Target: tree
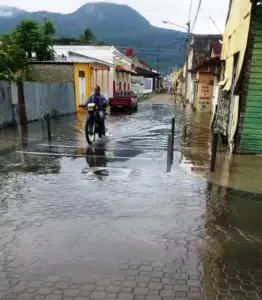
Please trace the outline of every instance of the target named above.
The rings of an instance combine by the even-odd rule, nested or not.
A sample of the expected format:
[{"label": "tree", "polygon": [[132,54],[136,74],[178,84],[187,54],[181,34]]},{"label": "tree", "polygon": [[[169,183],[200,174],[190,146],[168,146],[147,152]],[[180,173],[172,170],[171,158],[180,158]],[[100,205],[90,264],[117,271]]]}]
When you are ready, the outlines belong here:
[{"label": "tree", "polygon": [[100,46],[104,46],[105,45],[104,41],[99,41],[95,43],[97,44],[95,45]]},{"label": "tree", "polygon": [[39,25],[36,21],[29,19],[24,19],[20,24],[15,27],[11,33],[11,35],[17,45],[20,49],[24,51],[25,55],[28,59],[31,59],[36,45],[39,40],[40,36],[40,30]]},{"label": "tree", "polygon": [[[25,67],[26,61],[24,53],[15,42],[10,35],[6,34],[6,35],[1,36],[0,53],[0,79],[11,80],[16,80],[22,77],[24,68]],[[18,71],[22,71],[21,72],[19,76]]]},{"label": "tree", "polygon": [[25,19],[18,25],[16,27],[11,33],[12,37],[18,46],[19,48],[23,50],[27,59],[31,59],[34,53],[37,59],[42,60],[48,60],[52,58],[54,53],[53,50],[53,36],[55,33],[55,29],[53,23],[50,21],[45,22],[43,25],[36,22],[36,21],[29,19]]},{"label": "tree", "polygon": [[63,37],[56,38],[53,40],[54,44],[61,45],[75,45],[80,44],[80,42],[79,38],[71,37],[61,36]]},{"label": "tree", "polygon": [[84,31],[84,35],[82,36],[80,36],[80,40],[81,40],[87,44],[91,44],[95,42],[96,39],[91,29],[89,28],[88,28]]},{"label": "tree", "polygon": [[32,59],[34,55],[39,60],[52,60],[54,55],[53,44],[53,36],[55,32],[55,29],[52,22],[48,21],[42,25],[30,19],[25,19],[9,33],[1,36],[0,39],[0,79],[14,79],[16,80],[24,76],[24,71],[26,71],[25,76],[28,77],[28,70],[27,65],[28,59]]},{"label": "tree", "polygon": [[50,60],[54,59],[54,52],[53,48],[54,42],[53,36],[56,32],[53,24],[51,21],[47,21],[42,25],[40,25],[39,36],[39,38],[35,46],[35,50],[36,58],[41,61]]}]

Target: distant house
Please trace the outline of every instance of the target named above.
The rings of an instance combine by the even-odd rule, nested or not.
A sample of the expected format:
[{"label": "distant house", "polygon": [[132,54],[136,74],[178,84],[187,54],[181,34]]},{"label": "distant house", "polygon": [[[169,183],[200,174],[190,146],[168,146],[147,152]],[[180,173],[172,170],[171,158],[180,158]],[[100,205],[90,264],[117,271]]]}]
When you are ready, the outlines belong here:
[{"label": "distant house", "polygon": [[110,69],[113,65],[107,62],[70,51],[65,55],[56,57],[54,61],[46,61],[42,62],[36,61],[31,61],[29,65],[30,72],[34,79],[40,82],[56,82],[60,83],[65,82],[73,82],[75,87],[75,95],[76,111],[80,111],[79,105],[84,104],[96,85],[100,85],[103,92],[109,86],[109,75]]},{"label": "distant house", "polygon": [[132,55],[132,68],[135,72],[132,76],[132,90],[137,94],[142,94],[151,93],[156,90],[157,84],[157,82],[159,79],[160,74],[152,69],[150,66],[143,61],[137,56],[136,55]]},{"label": "distant house", "polygon": [[[197,83],[196,81],[197,90],[195,102],[195,106],[198,111],[204,110],[207,111],[211,111],[214,118],[216,110],[218,101],[219,93],[219,85],[222,60],[221,62],[222,40],[212,40],[210,44],[210,48],[209,53],[206,58],[202,59],[198,65],[196,65],[195,70],[197,73]],[[204,80],[200,77],[204,76]]]},{"label": "distant house", "polygon": [[227,142],[231,151],[239,153],[262,153],[262,67],[262,2],[257,0],[243,0],[231,1],[226,26],[223,39],[223,45],[221,58],[224,62],[221,83],[220,81],[221,91],[218,104],[216,125],[222,135]]},{"label": "distant house", "polygon": [[182,93],[183,97],[190,102],[192,106],[198,110],[210,111],[212,106],[211,103],[213,91],[213,72],[212,68],[202,66],[204,67],[199,68],[207,59],[211,57],[212,44],[222,39],[222,35],[202,35],[196,34],[192,36],[192,40],[190,45],[188,58],[188,72],[186,75],[186,63],[184,66],[184,72],[183,76],[185,79],[187,75],[187,94],[185,94],[185,89],[186,79],[184,85],[182,89]]},{"label": "distant house", "polygon": [[[132,60],[120,52],[113,46],[103,46],[81,45],[55,45],[54,49],[57,55],[67,57],[69,52],[77,53],[89,57],[93,57],[98,60],[103,61],[110,64],[109,77],[108,85],[103,87],[102,92],[107,98],[113,97],[113,96],[117,91],[124,90],[126,91],[131,90],[131,76],[134,72],[132,69]],[[97,75],[99,80],[101,81],[101,75],[98,71]]]}]

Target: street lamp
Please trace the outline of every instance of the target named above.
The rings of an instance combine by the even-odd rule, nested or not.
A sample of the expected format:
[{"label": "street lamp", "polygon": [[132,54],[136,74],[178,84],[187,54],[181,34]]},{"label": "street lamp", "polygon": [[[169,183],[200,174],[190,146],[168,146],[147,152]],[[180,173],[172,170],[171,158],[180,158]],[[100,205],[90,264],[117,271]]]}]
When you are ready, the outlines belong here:
[{"label": "street lamp", "polygon": [[191,24],[189,20],[187,24],[186,23],[187,27],[181,26],[175,23],[168,21],[161,21],[165,24],[168,24],[176,26],[183,29],[187,31],[187,35],[188,35],[187,39],[186,52],[185,62],[186,64],[185,89],[185,99],[184,108],[186,105],[188,89],[188,71],[189,65],[188,61],[189,53],[189,48],[191,29]]}]

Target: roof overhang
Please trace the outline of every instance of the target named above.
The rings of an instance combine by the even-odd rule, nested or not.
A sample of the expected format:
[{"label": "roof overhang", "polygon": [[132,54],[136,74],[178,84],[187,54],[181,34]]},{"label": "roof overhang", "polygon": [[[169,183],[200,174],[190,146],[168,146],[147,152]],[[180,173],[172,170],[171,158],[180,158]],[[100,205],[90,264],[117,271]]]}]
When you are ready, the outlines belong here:
[{"label": "roof overhang", "polygon": [[152,77],[150,78],[159,77],[160,75],[161,74],[151,71],[149,71],[145,69],[138,67],[136,67],[135,70],[137,76],[150,77],[148,78]]},{"label": "roof overhang", "polygon": [[70,51],[68,52],[69,58],[69,62],[70,60],[70,56],[72,57],[76,57],[81,58],[81,62],[79,61],[74,63],[89,63],[93,68],[94,69],[108,69],[112,67],[114,67],[114,65],[109,63],[102,60],[91,57],[77,53],[77,52]]},{"label": "roof overhang", "polygon": [[127,66],[125,65],[117,65],[115,69],[115,71],[119,72],[123,72],[132,74],[136,74],[136,72]]}]

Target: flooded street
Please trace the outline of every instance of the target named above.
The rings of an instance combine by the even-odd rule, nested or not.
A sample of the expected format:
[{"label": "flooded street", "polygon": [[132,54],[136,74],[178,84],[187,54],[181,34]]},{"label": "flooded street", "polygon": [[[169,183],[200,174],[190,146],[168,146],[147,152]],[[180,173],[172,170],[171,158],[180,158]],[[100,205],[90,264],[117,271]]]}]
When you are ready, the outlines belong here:
[{"label": "flooded street", "polygon": [[[80,300],[91,299],[149,300],[180,299],[262,299],[262,269],[260,256],[262,248],[262,158],[257,156],[228,156],[221,146],[218,156],[217,171],[211,175],[209,171],[211,138],[210,133],[210,114],[195,115],[189,107],[184,111],[182,105],[174,103],[172,96],[160,95],[147,102],[141,103],[136,114],[109,116],[106,125],[108,129],[107,137],[91,147],[87,146],[84,134],[85,115],[65,117],[52,121],[52,143],[48,143],[40,122],[30,124],[22,133],[9,129],[1,132],[0,213],[1,232],[0,245],[0,299],[43,299],[47,300],[72,299]],[[174,151],[174,163],[170,173],[166,173],[167,151],[167,138],[172,116],[176,117]],[[187,124],[186,138],[183,132]]]}]

